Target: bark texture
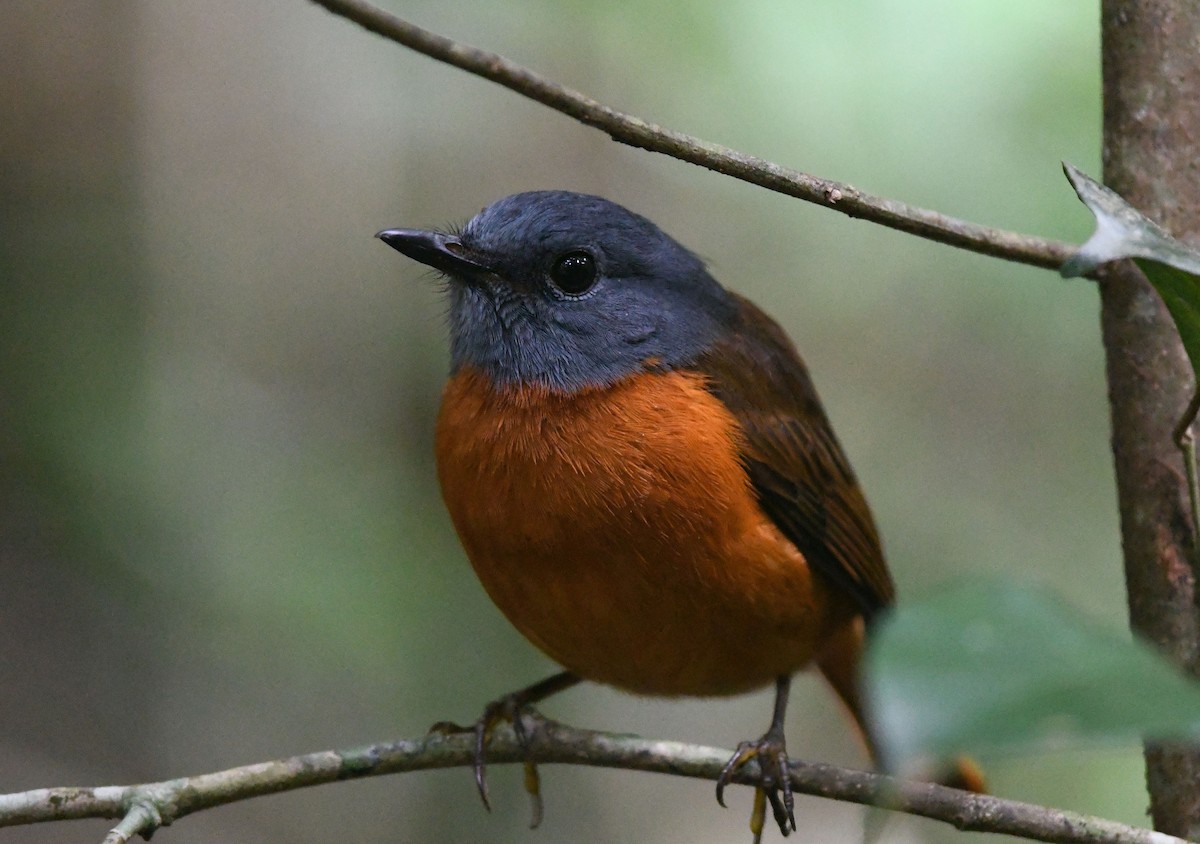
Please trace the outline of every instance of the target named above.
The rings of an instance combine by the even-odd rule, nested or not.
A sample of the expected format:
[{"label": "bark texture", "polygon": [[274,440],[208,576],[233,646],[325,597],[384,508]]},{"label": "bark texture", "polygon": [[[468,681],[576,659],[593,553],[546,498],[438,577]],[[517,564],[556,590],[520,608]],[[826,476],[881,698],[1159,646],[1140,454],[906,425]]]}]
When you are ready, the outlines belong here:
[{"label": "bark texture", "polygon": [[[1198,612],[1196,557],[1182,456],[1172,440],[1172,430],[1183,414],[1194,388],[1192,372],[1164,305],[1136,267],[1126,261],[1109,269],[1101,279],[1102,328],[1106,351],[1115,462],[1131,625],[1186,671],[1200,677],[1200,616]],[[1102,0],[1104,182],[1181,239],[1195,244],[1200,233],[1200,4],[1195,0]],[[1145,748],[1152,817],[1157,830],[1192,839],[1200,832],[1200,747],[1152,742]]]}]

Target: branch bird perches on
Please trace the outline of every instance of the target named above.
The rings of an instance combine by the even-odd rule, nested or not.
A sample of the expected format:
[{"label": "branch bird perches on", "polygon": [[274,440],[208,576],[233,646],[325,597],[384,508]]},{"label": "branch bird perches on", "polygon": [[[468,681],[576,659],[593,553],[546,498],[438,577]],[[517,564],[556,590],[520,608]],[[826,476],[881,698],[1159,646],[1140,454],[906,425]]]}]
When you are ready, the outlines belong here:
[{"label": "branch bird perches on", "polygon": [[[85,818],[120,819],[103,844],[121,844],[201,810],[269,794],[355,778],[449,767],[470,767],[474,761],[474,737],[471,733],[445,734],[435,732],[418,739],[407,739],[344,750],[330,750],[154,783],[120,786],[48,788],[0,796],[0,827]],[[885,808],[942,821],[963,830],[998,833],[1057,844],[1187,844],[1182,839],[1096,817],[824,764],[796,762],[790,767],[794,792]],[[544,718],[525,716],[530,743],[526,754],[509,725],[497,727],[489,740],[489,764],[522,762],[527,758],[539,764],[565,763],[660,773],[714,781],[730,756],[730,750],[570,728]],[[758,763],[749,763],[732,778],[739,784],[754,785],[759,779]]]}]

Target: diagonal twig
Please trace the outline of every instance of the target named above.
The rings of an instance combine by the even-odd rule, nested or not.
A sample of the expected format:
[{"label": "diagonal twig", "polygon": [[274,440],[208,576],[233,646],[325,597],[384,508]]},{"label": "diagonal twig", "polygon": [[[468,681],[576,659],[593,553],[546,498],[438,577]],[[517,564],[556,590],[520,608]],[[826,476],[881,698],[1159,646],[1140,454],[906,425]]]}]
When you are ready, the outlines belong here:
[{"label": "diagonal twig", "polygon": [[1017,262],[1056,270],[1076,248],[1063,242],[983,226],[894,200],[870,195],[849,185],[809,175],[730,148],[652,124],[609,107],[494,53],[467,45],[419,27],[362,0],[313,0],[316,4],[371,31],[421,53],[497,83],[604,132],[618,142],[668,155],[789,196],[815,203],[855,217],[963,249]]},{"label": "diagonal twig", "polygon": [[[474,751],[472,734],[431,735],[339,751],[325,751],[166,781],[136,785],[81,788],[49,788],[0,796],[0,827],[83,818],[121,819],[104,844],[120,844],[200,810],[264,795],[349,779],[393,773],[472,765]],[[790,767],[795,792],[884,808],[938,820],[964,830],[1001,833],[1038,841],[1066,844],[1186,844],[1182,839],[1086,815],[822,764],[795,762]],[[714,781],[731,754],[729,750],[570,728],[546,719],[530,720],[525,725],[531,738],[529,753],[532,762],[576,764],[663,773]],[[497,727],[489,743],[489,763],[510,763],[525,760],[511,727]],[[757,784],[761,772],[753,761],[737,772],[733,781],[748,785]]]}]

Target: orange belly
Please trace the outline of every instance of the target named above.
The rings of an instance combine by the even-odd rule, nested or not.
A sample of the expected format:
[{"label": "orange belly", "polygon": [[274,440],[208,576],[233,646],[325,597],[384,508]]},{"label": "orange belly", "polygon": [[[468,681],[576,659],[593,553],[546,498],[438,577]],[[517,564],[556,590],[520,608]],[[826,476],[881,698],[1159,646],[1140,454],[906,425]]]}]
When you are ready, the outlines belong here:
[{"label": "orange belly", "polygon": [[657,695],[728,695],[756,688],[804,666],[855,614],[849,601],[812,574],[803,556],[760,511],[738,457],[740,433],[734,417],[705,387],[701,376],[683,372],[637,374],[607,389],[563,395],[539,387],[497,388],[475,371],[463,370],[446,387],[437,428],[437,460],[444,498],[465,550],[490,597],[515,626],[550,657],[582,677],[638,693]]}]

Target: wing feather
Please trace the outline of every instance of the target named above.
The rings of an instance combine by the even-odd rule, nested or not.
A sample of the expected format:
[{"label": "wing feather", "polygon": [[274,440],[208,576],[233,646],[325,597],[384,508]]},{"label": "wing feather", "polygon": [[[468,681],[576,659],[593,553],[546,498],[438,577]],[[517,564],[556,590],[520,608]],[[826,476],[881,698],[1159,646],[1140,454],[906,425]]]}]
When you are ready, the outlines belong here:
[{"label": "wing feather", "polygon": [[745,438],[742,459],[762,509],[819,573],[849,593],[857,602],[867,620],[894,602],[894,585],[886,565],[874,521],[859,484],[829,424],[804,364],[781,328],[752,303],[738,296],[740,311],[731,330],[697,361],[696,368],[709,379],[709,389],[728,407],[740,423]]}]

